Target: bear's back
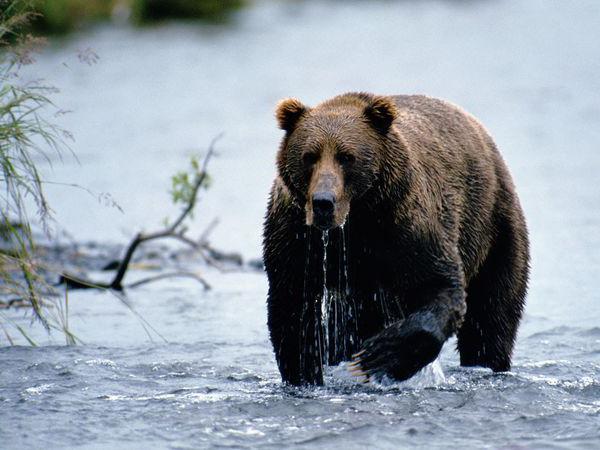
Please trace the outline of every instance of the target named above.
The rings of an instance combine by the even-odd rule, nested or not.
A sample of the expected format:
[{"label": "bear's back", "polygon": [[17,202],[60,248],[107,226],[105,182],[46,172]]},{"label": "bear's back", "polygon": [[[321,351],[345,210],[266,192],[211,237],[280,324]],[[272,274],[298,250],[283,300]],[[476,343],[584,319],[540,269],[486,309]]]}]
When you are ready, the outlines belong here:
[{"label": "bear's back", "polygon": [[418,197],[445,199],[447,217],[451,217],[456,222],[454,228],[467,275],[476,272],[486,255],[494,236],[494,217],[499,192],[513,192],[512,180],[491,137],[479,121],[459,107],[443,100],[421,95],[399,95],[392,97],[399,109],[399,114],[394,124],[404,141],[411,159],[418,167],[424,187],[428,192],[420,192]]},{"label": "bear's back", "polygon": [[399,111],[395,124],[409,145],[424,146],[421,150],[426,151],[438,158],[462,158],[469,157],[486,160],[492,162],[497,154],[496,148],[488,132],[476,118],[458,106],[444,100],[422,95],[397,95],[392,97],[398,107]]}]

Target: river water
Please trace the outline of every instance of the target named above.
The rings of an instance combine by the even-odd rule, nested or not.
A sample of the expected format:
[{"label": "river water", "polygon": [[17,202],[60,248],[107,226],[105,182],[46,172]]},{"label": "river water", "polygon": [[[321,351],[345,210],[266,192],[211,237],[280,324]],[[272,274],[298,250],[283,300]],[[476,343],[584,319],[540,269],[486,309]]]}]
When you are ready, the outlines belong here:
[{"label": "river water", "polygon": [[[191,233],[199,233],[216,216],[221,222],[210,237],[216,247],[240,252],[247,258],[259,257],[261,225],[280,132],[276,129],[272,109],[279,98],[294,95],[309,104],[351,89],[386,93],[425,93],[455,101],[480,118],[495,138],[515,178],[531,232],[532,276],[527,304],[510,374],[492,374],[489,370],[460,368],[452,340],[445,346],[439,362],[407,383],[386,386],[358,384],[340,367],[330,369],[323,388],[296,389],[281,385],[267,335],[265,298],[268,284],[262,272],[221,273],[195,263],[214,288],[206,293],[192,280],[167,280],[128,291],[128,304],[157,331],[145,330],[138,318],[109,292],[70,292],[68,325],[85,344],[65,347],[60,333],[47,334],[19,310],[3,311],[6,318],[25,327],[40,346],[32,347],[9,325],[15,347],[0,337],[0,448],[49,447],[114,448],[290,447],[399,448],[405,447],[600,448],[600,298],[594,281],[600,273],[600,75],[600,4],[595,1],[440,1],[254,2],[227,25],[168,24],[140,29],[118,26],[102,27],[52,43],[25,74],[42,78],[61,89],[55,100],[61,108],[73,111],[58,120],[77,137],[73,147],[80,161],[67,157],[46,174],[52,181],[77,183],[98,194],[108,192],[124,213],[80,189],[49,184],[48,193],[60,225],[79,242],[92,241],[101,245],[125,242],[137,229],[157,229],[164,217],[175,212],[167,196],[170,176],[221,132],[226,133],[216,146],[220,156],[211,163],[212,187],[202,198]],[[101,59],[93,66],[81,63],[76,56],[90,47]],[[132,272],[133,278],[148,275],[146,269]]]}]

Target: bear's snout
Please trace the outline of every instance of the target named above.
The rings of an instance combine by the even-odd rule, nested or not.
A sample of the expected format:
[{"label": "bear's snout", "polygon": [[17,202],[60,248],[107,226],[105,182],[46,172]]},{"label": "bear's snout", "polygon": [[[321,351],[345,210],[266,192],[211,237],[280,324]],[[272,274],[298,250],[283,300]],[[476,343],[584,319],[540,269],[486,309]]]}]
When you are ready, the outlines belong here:
[{"label": "bear's snout", "polygon": [[334,226],[334,220],[335,198],[333,193],[324,191],[326,192],[319,192],[314,194],[312,198],[313,216],[313,222],[316,227],[326,231]]}]

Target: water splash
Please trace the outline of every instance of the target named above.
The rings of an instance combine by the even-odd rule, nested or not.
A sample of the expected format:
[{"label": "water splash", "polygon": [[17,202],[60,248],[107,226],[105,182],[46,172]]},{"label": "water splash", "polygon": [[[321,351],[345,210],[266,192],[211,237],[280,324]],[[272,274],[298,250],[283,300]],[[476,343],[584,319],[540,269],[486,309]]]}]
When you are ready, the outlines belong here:
[{"label": "water splash", "polygon": [[447,383],[447,379],[445,375],[440,360],[439,355],[433,362],[424,367],[412,377],[410,379],[403,381],[399,381],[392,379],[385,375],[378,377],[372,377],[369,383],[373,386],[386,388],[387,387],[397,387],[413,389],[417,390],[422,389],[433,388],[441,386]]}]

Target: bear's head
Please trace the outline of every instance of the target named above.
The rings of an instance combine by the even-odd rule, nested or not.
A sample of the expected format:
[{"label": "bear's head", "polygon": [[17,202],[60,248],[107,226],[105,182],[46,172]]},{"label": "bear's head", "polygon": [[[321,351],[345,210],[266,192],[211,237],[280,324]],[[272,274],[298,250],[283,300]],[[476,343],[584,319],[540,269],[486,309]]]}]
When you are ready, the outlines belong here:
[{"label": "bear's head", "polygon": [[352,93],[336,97],[313,108],[309,108],[296,99],[284,99],[278,105],[276,115],[279,125],[286,133],[279,152],[277,163],[280,176],[297,203],[305,207],[307,225],[326,230],[343,225],[349,213],[352,202],[360,198],[378,183],[388,135],[398,111],[392,98],[359,93]]}]

